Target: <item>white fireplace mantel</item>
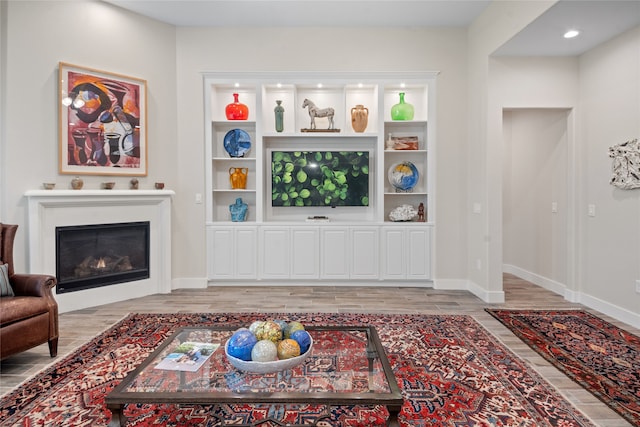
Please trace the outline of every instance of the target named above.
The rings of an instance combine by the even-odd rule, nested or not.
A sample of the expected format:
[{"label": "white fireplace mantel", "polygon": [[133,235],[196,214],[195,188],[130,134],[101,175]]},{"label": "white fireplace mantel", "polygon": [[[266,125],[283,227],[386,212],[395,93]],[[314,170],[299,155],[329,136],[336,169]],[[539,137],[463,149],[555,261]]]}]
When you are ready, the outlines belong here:
[{"label": "white fireplace mantel", "polygon": [[170,190],[30,190],[25,193],[28,203],[28,260],[29,272],[56,275],[56,227],[66,226],[117,223],[144,221],[150,221],[150,277],[146,279],[56,295],[60,312],[64,312],[92,307],[98,305],[126,300],[152,294],[171,292],[171,199],[175,193]]}]

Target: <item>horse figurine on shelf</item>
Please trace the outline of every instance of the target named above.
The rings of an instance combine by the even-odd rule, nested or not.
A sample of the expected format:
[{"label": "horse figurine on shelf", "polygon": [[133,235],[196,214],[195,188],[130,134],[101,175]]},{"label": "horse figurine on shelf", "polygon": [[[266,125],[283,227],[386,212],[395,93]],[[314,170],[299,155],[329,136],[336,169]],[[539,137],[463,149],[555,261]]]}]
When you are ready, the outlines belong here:
[{"label": "horse figurine on shelf", "polygon": [[329,124],[328,129],[334,129],[334,122],[333,118],[335,113],[334,109],[330,107],[322,109],[319,109],[312,101],[308,99],[304,99],[302,106],[303,109],[308,107],[308,112],[311,120],[310,125],[310,129],[316,129],[315,118],[328,118]]}]

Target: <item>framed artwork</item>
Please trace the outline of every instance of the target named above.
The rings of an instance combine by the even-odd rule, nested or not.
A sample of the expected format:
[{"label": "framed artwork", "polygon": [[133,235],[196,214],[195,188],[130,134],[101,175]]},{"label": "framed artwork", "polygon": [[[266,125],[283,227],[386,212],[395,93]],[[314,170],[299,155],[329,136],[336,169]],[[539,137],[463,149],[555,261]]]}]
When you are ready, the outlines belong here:
[{"label": "framed artwork", "polygon": [[59,67],[60,92],[59,97],[59,170],[61,174],[147,176],[147,157],[146,108],[147,104],[146,81],[126,76],[73,65],[60,62]]}]

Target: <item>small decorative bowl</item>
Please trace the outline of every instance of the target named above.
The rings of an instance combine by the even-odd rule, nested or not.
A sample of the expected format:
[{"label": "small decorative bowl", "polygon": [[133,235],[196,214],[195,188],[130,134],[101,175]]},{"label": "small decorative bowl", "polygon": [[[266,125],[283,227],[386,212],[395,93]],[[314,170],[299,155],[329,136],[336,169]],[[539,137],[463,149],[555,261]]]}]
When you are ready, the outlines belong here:
[{"label": "small decorative bowl", "polygon": [[155,188],[159,190],[162,190],[163,189],[165,184],[162,182],[156,182],[155,184]]},{"label": "small decorative bowl", "polygon": [[47,190],[51,190],[54,189],[55,185],[55,183],[43,183],[43,188]]},{"label": "small decorative bowl", "polygon": [[228,340],[225,344],[225,353],[230,363],[236,368],[241,371],[252,373],[257,373],[262,374],[273,373],[293,368],[303,363],[311,354],[313,346],[313,340],[310,336],[311,340],[310,345],[307,351],[299,356],[288,359],[279,360],[267,362],[245,361],[234,357],[228,354]]},{"label": "small decorative bowl", "polygon": [[104,189],[108,189],[109,190],[114,188],[115,184],[115,182],[103,182],[102,185]]}]

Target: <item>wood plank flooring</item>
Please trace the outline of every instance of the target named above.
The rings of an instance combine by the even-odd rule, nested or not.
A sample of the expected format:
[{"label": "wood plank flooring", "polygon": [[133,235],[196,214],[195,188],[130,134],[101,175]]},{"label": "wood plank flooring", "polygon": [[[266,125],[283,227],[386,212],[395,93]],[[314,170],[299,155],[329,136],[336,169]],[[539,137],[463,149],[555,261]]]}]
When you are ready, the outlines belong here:
[{"label": "wood plank flooring", "polygon": [[131,312],[323,312],[411,313],[436,314],[466,314],[472,316],[515,353],[525,360],[540,374],[559,390],[570,401],[601,427],[615,427],[631,425],[547,362],[496,320],[484,311],[486,307],[545,309],[583,308],[639,336],[640,331],[581,305],[569,303],[560,296],[512,275],[504,274],[505,304],[486,304],[469,292],[400,287],[344,287],[322,286],[270,287],[213,287],[197,290],[177,290],[168,295],[155,295],[68,313],[60,314],[60,337],[58,358],[50,359],[46,344],[0,362],[0,394],[6,393],[48,365],[60,359]]}]

